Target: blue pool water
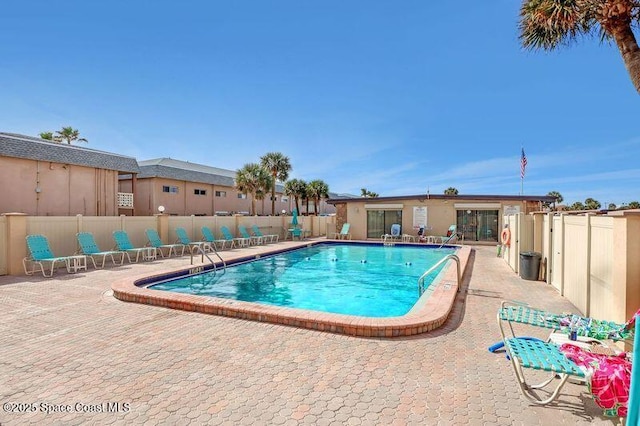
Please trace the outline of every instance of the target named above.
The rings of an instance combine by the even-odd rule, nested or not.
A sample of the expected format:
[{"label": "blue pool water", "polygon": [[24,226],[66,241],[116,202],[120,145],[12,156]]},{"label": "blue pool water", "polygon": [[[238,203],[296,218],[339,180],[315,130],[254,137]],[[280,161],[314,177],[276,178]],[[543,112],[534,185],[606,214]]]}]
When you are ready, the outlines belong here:
[{"label": "blue pool water", "polygon": [[[422,274],[445,256],[456,251],[452,248],[437,249],[424,247],[335,244],[321,244],[227,267],[224,274],[220,268],[216,274],[211,272],[184,277],[150,286],[155,290],[161,290],[231,299],[265,304],[368,317],[389,317],[405,315],[413,306],[419,298],[417,280]],[[432,281],[443,265],[425,280]]]}]

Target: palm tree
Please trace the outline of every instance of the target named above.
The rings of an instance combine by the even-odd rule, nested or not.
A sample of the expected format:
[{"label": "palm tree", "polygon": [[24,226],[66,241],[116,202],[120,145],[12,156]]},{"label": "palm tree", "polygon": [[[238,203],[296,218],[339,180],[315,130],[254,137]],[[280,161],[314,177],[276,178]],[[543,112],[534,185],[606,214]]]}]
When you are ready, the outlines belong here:
[{"label": "palm tree", "polygon": [[54,141],[59,142],[66,141],[70,145],[72,141],[84,142],[88,142],[88,140],[84,138],[79,138],[79,131],[70,127],[63,127],[60,131],[56,131],[56,135],[52,137]]},{"label": "palm tree", "polygon": [[53,141],[53,133],[51,132],[41,132],[39,135],[41,139],[50,140],[48,141]]},{"label": "palm tree", "polygon": [[585,210],[585,206],[579,201],[574,203],[570,206],[569,205],[569,210],[579,211],[580,210]]},{"label": "palm tree", "polygon": [[266,192],[270,186],[271,182],[271,178],[266,170],[258,164],[254,163],[248,163],[236,172],[235,186],[237,190],[245,194],[252,194],[251,203],[251,215],[255,215],[255,202],[258,192]]},{"label": "palm tree", "polygon": [[314,199],[314,212],[317,217],[318,214],[318,207],[321,199],[328,197],[329,187],[324,181],[320,180],[314,180],[308,183],[307,191],[308,197]]},{"label": "palm tree", "polygon": [[[264,215],[264,204],[265,196],[268,191],[264,191],[263,189],[257,189],[254,195],[255,199],[261,201],[261,210],[263,213]],[[270,183],[270,178],[269,181]]]},{"label": "palm tree", "polygon": [[617,209],[617,205],[614,203],[609,203],[608,206],[608,210],[615,210]]},{"label": "palm tree", "polygon": [[292,179],[285,182],[284,189],[285,194],[294,198],[295,203],[295,207],[298,213],[300,212],[299,205],[299,200],[305,197],[307,189],[307,184],[304,180],[296,179]]},{"label": "palm tree", "polygon": [[631,201],[628,205],[627,207],[630,209],[640,209],[640,203],[637,201]]},{"label": "palm tree", "polygon": [[292,168],[290,163],[289,158],[278,152],[270,152],[261,157],[261,165],[270,172],[272,179],[271,193],[272,211],[272,215],[275,215],[275,197],[276,179],[282,182],[286,181]]},{"label": "palm tree", "polygon": [[596,200],[592,198],[587,198],[584,203],[584,205],[585,209],[590,210],[596,210],[600,208],[601,207],[601,203]]},{"label": "palm tree", "polygon": [[448,187],[444,192],[445,195],[458,195],[459,191],[454,187]]},{"label": "palm tree", "polygon": [[579,40],[583,36],[590,36],[598,33],[601,39],[615,42],[620,52],[635,89],[640,93],[640,49],[632,29],[640,20],[640,0],[523,0],[520,12],[520,21],[519,25],[520,37],[523,47],[533,49],[552,50]]},{"label": "palm tree", "polygon": [[556,204],[558,204],[562,203],[563,199],[562,195],[559,192],[555,191],[550,191],[547,195],[555,198],[555,201],[553,203],[553,208],[555,211],[556,207]]},{"label": "palm tree", "polygon": [[365,188],[361,188],[361,197],[368,198],[376,198],[380,195],[379,194],[375,192],[369,191]]}]

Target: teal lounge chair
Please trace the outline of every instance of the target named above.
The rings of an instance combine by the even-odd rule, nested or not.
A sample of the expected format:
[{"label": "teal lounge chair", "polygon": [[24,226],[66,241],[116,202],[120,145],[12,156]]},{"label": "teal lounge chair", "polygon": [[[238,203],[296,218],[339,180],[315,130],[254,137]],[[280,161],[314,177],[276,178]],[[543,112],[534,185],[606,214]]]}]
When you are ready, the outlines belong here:
[{"label": "teal lounge chair", "polygon": [[264,243],[264,241],[262,237],[254,235],[250,235],[245,226],[243,225],[239,225],[238,228],[243,238],[248,238],[249,240],[249,244],[252,245],[259,245]]},{"label": "teal lounge chair", "polygon": [[201,229],[203,238],[203,240],[211,244],[216,248],[224,250],[228,240],[222,239],[216,239],[214,234],[212,230],[207,226],[203,226]]},{"label": "teal lounge chair", "polygon": [[113,236],[116,249],[124,253],[130,263],[132,263],[131,254],[135,254],[135,262],[137,263],[142,255],[143,260],[152,260],[156,258],[157,249],[154,247],[146,247],[138,248],[134,247],[130,240],[126,231],[122,230],[113,231]]},{"label": "teal lounge chair", "polygon": [[569,334],[572,327],[578,336],[599,340],[632,341],[634,337],[634,330],[629,323],[623,324],[571,314],[558,314],[533,308],[525,304],[509,301],[503,301],[497,315],[498,323],[503,339],[508,338],[504,325],[508,325],[511,337],[516,337],[513,327],[514,323],[523,324],[550,329],[554,331]]},{"label": "teal lounge chair", "polygon": [[223,235],[224,239],[231,242],[232,246],[237,245],[240,247],[248,247],[249,245],[250,239],[249,239],[242,237],[234,237],[226,226],[222,226],[220,229]]},{"label": "teal lounge chair", "polygon": [[255,225],[252,225],[252,229],[253,233],[257,236],[262,237],[265,242],[278,242],[279,238],[279,235],[275,234],[263,234],[257,225],[253,224]]},{"label": "teal lounge chair", "polygon": [[[30,256],[23,258],[23,265],[26,275],[32,275],[38,268],[42,273],[44,277],[51,277],[57,266],[64,264],[69,273],[76,272],[81,269],[86,270],[86,256],[80,255],[57,257],[52,253],[49,243],[46,237],[42,235],[28,235],[25,239]],[[48,274],[45,270],[45,265],[47,266]],[[28,264],[32,268],[27,268]]]},{"label": "teal lounge chair", "polygon": [[189,247],[191,253],[193,253],[199,249],[205,252],[212,251],[213,249],[212,245],[205,241],[192,241],[189,237],[185,229],[181,227],[177,227],[175,230],[178,238],[177,243],[183,244],[185,246]]},{"label": "teal lounge chair", "polygon": [[[122,265],[124,261],[125,253],[120,251],[102,251],[98,246],[93,235],[93,234],[86,232],[76,233],[77,240],[82,254],[87,256],[92,262],[95,269],[104,268],[107,256],[109,257],[114,265]],[[119,256],[119,261],[115,259]],[[98,262],[100,265],[98,268]]]},{"label": "teal lounge chair", "polygon": [[350,224],[348,223],[344,223],[340,232],[336,232],[334,235],[334,239],[351,239],[350,228]]},{"label": "teal lounge chair", "polygon": [[156,248],[163,258],[165,257],[163,249],[168,249],[167,257],[171,257],[172,251],[177,257],[177,251],[181,249],[181,256],[183,256],[185,249],[185,245],[180,243],[174,244],[164,244],[161,239],[158,233],[155,229],[148,229],[147,228],[145,232],[148,240],[148,245]]},{"label": "teal lounge chair", "polygon": [[[506,350],[512,364],[521,393],[530,401],[537,405],[545,405],[555,400],[566,382],[572,376],[581,380],[585,379],[585,373],[572,361],[567,358],[559,349],[557,345],[536,340],[509,338],[504,341]],[[524,368],[546,371],[551,373],[548,379],[538,384],[529,384],[524,373]],[[546,398],[541,393],[544,388],[557,380],[558,384],[550,392]]]}]

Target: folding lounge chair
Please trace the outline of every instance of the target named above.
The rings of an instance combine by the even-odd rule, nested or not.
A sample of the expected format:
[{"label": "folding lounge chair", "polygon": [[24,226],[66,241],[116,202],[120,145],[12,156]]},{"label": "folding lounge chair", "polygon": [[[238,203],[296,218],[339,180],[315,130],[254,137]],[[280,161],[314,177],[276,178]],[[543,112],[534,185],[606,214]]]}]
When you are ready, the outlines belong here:
[{"label": "folding lounge chair", "polygon": [[[536,339],[520,338],[516,337],[513,328],[513,323],[523,324],[550,329],[565,334],[573,331],[580,337],[578,342],[566,342],[581,347],[587,342],[600,342],[600,340],[627,340],[632,339],[635,332],[635,322],[631,320],[624,324],[605,321],[569,314],[557,314],[533,308],[526,305],[503,301],[497,315],[498,321],[506,350],[510,358],[522,394],[533,403],[541,405],[546,404],[554,400],[569,377],[573,376],[583,383],[588,380],[584,371],[560,351],[555,343],[541,341]],[[547,380],[537,385],[529,385],[525,378],[523,368],[530,368],[552,372],[554,375]],[[553,382],[558,377],[559,383],[546,400],[539,396],[535,391],[543,388]],[[507,337],[505,330],[504,323],[508,324],[511,337]]]},{"label": "folding lounge chair", "polygon": [[625,324],[619,324],[614,322],[601,320],[570,314],[558,314],[536,309],[526,305],[514,302],[503,301],[497,315],[498,323],[503,339],[506,339],[505,322],[509,327],[510,335],[515,338],[515,333],[513,329],[513,323],[517,323],[546,328],[568,334],[574,329],[577,336],[599,340],[632,341],[635,327],[630,321]]},{"label": "folding lounge chair", "polygon": [[[93,234],[86,232],[76,233],[77,240],[80,248],[80,252],[88,257],[92,262],[95,269],[104,268],[107,256],[109,257],[114,265],[122,265],[124,261],[125,253],[120,251],[102,251],[98,246],[93,235]],[[119,261],[115,259],[119,256]],[[95,263],[97,259],[98,263]],[[100,266],[97,266],[99,262]]]},{"label": "folding lounge chair", "polygon": [[205,252],[214,250],[211,244],[205,241],[191,241],[185,229],[181,227],[178,227],[175,229],[178,239],[176,243],[179,243],[185,246],[189,247],[191,254],[198,249],[205,251]]},{"label": "folding lounge chair", "polygon": [[344,223],[340,232],[336,232],[334,235],[334,239],[351,239],[350,228],[350,224],[348,223]]},{"label": "folding lounge chair", "polygon": [[148,241],[148,245],[156,248],[163,258],[165,257],[163,249],[168,249],[167,257],[171,257],[172,251],[177,257],[177,251],[181,248],[181,256],[184,255],[185,245],[180,243],[176,244],[164,244],[161,239],[158,233],[155,229],[147,229],[145,231]]},{"label": "folding lounge chair", "polygon": [[234,237],[226,226],[222,226],[220,229],[223,235],[226,240],[231,242],[232,246],[232,247],[236,245],[236,242],[239,247],[248,247],[251,240],[243,237]]},{"label": "folding lounge chair", "polygon": [[[57,257],[53,254],[50,248],[49,243],[46,237],[42,235],[27,235],[26,241],[30,256],[23,258],[23,265],[26,275],[32,275],[38,268],[42,273],[44,277],[51,277],[57,265],[64,264],[70,274],[82,269],[86,270],[86,256],[82,255],[78,255]],[[49,273],[45,272],[45,265],[50,266]],[[30,269],[27,268],[27,264],[31,265]]]},{"label": "folding lounge chair", "polygon": [[116,245],[116,249],[124,253],[130,263],[132,263],[131,254],[135,254],[135,262],[139,262],[140,255],[142,255],[143,260],[152,260],[156,258],[157,249],[154,247],[146,247],[138,248],[134,247],[130,240],[126,231],[122,230],[113,231],[113,237]]},{"label": "folding lounge chair", "polygon": [[[509,356],[521,393],[531,402],[538,405],[544,405],[556,400],[562,388],[571,376],[584,380],[585,374],[577,365],[563,354],[557,345],[536,340],[530,340],[515,338],[509,338],[504,340],[506,350]],[[550,372],[552,376],[538,384],[529,384],[526,379],[523,368],[528,368]],[[554,381],[558,382],[546,399],[538,393]]]},{"label": "folding lounge chair", "polygon": [[264,243],[264,239],[263,238],[259,236],[251,236],[244,225],[239,225],[238,228],[243,238],[248,238],[249,240],[249,244],[252,245],[259,245]]},{"label": "folding lounge chair", "polygon": [[255,236],[263,237],[262,238],[266,243],[268,238],[269,242],[278,242],[279,238],[279,234],[263,234],[257,225],[253,224],[255,225],[252,225],[252,230]]},{"label": "folding lounge chair", "polygon": [[225,250],[224,249],[226,245],[227,241],[228,240],[222,239],[223,240],[217,239],[216,240],[215,236],[210,228],[206,226],[202,226],[201,230],[203,237],[203,241],[207,242],[214,246],[217,249],[219,244],[221,249]]}]

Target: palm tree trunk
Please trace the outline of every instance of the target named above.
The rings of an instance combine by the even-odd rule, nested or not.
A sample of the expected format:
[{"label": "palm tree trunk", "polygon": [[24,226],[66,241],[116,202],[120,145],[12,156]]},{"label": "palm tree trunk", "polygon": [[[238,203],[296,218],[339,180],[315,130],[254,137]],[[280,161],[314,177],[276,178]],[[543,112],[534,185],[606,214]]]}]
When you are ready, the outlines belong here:
[{"label": "palm tree trunk", "polygon": [[273,177],[271,192],[271,198],[272,212],[272,216],[275,216],[275,191],[276,179],[276,175],[275,173],[272,175]]},{"label": "palm tree trunk", "polygon": [[253,216],[255,213],[256,208],[255,205],[255,194],[252,194],[251,205],[251,210],[250,214]]},{"label": "palm tree trunk", "polygon": [[299,197],[295,196],[294,198],[295,202],[295,208],[298,214],[300,213],[299,206]]},{"label": "palm tree trunk", "polygon": [[636,91],[640,94],[640,48],[629,23],[628,25],[622,25],[612,28],[611,32],[622,55],[626,67]]},{"label": "palm tree trunk", "polygon": [[315,216],[318,216],[318,208],[319,198],[314,198],[314,208]]}]

